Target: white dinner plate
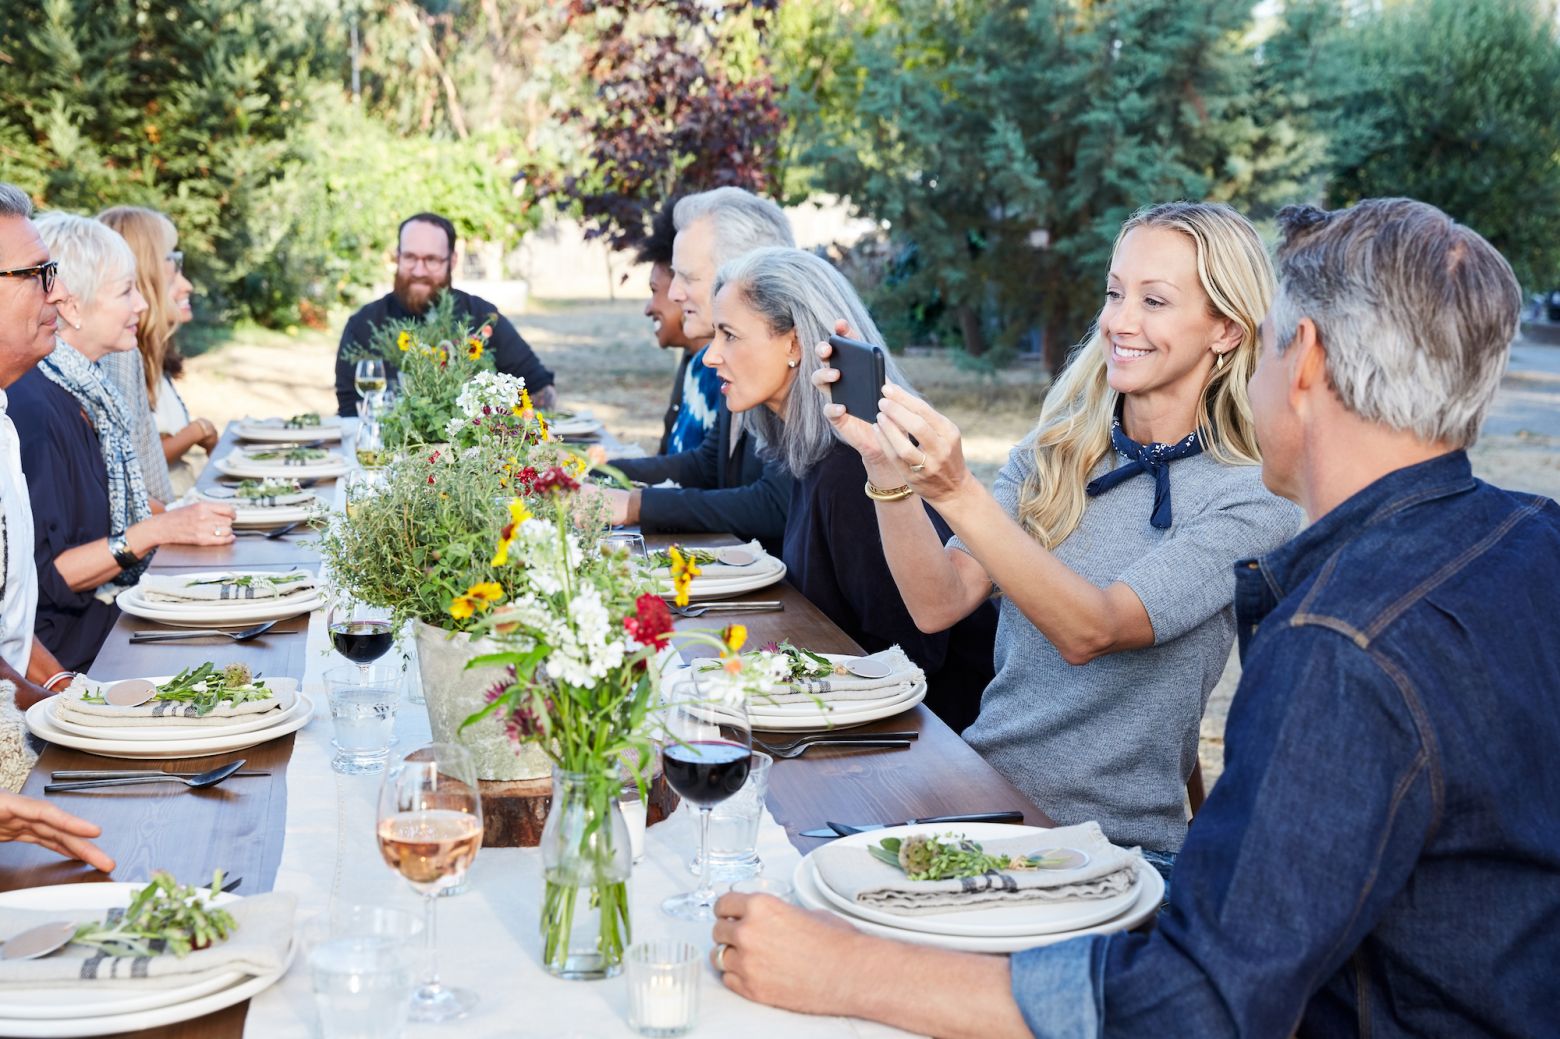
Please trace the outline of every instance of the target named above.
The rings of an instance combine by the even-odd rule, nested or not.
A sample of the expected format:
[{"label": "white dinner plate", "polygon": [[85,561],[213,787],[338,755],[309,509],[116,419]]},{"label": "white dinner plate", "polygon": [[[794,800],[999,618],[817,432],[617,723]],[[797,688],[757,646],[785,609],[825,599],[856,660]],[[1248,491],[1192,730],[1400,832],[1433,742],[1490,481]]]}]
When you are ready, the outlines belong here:
[{"label": "white dinner plate", "polygon": [[1017,937],[976,937],[934,934],[881,925],[843,912],[822,896],[816,880],[816,871],[811,861],[804,858],[793,872],[793,884],[799,901],[804,907],[831,912],[865,933],[897,940],[960,951],[988,953],[1013,953],[1048,945],[1086,935],[1111,933],[1132,928],[1158,910],[1164,895],[1164,882],[1156,870],[1145,862],[1140,866],[1136,899],[1123,914],[1113,919],[1072,931]]},{"label": "white dinner plate", "polygon": [[[69,1019],[136,1013],[183,1003],[236,985],[250,976],[235,970],[207,979],[169,987],[115,987],[85,984],[77,988],[51,987],[28,990],[16,988],[0,989],[0,1033],[8,1036],[42,1034],[91,1034],[74,1032],[18,1032],[7,1026],[6,1019],[34,1024],[40,1028],[67,1027]],[[134,892],[146,886],[142,883],[113,882],[96,884],[70,884],[14,890],[0,894],[0,907],[59,914],[62,920],[79,914],[82,923],[109,909],[127,906]],[[219,893],[212,901],[218,905],[237,901],[237,895]]]},{"label": "white dinner plate", "polygon": [[[716,578],[700,576],[694,578],[689,587],[689,597],[693,600],[730,597],[770,586],[782,580],[788,571],[782,560],[766,554],[760,559],[742,570],[747,572]],[[660,570],[656,574],[661,583],[660,595],[664,598],[673,598],[674,591],[668,571]]]},{"label": "white dinner plate", "polygon": [[766,713],[761,709],[749,711],[751,725],[756,730],[770,732],[799,731],[826,731],[852,727],[896,716],[910,710],[923,701],[927,693],[927,687],[924,681],[915,685],[907,696],[889,702],[875,704],[871,701],[852,703],[850,710],[831,711],[827,714],[816,711],[804,714]]},{"label": "white dinner plate", "polygon": [[569,418],[557,421],[549,420],[548,425],[549,433],[563,437],[576,436],[588,436],[601,432],[604,427],[602,423],[594,418],[590,412],[580,412]]},{"label": "white dinner plate", "polygon": [[[201,757],[246,749],[296,731],[308,723],[313,713],[313,703],[306,695],[299,693],[295,704],[277,717],[271,726],[232,735],[161,741],[118,740],[81,736],[66,732],[54,724],[47,699],[40,701],[27,711],[25,718],[30,731],[47,742],[107,757],[126,759],[180,759]],[[9,1034],[0,1029],[0,1035]]]},{"label": "white dinner plate", "polygon": [[[133,586],[118,595],[116,602],[122,611],[133,616],[181,627],[242,627],[269,620],[288,618],[315,609],[323,603],[323,592],[317,584],[276,598],[223,600],[184,603],[148,602],[140,586]],[[263,576],[274,576],[276,571],[246,571],[239,568],[180,574],[191,579],[207,579],[232,574],[257,574]]]},{"label": "white dinner plate", "polygon": [[217,459],[213,464],[218,471],[226,475],[242,478],[288,477],[298,479],[320,479],[337,477],[346,473],[349,467],[348,460],[343,456],[333,452],[323,460],[305,465],[287,465],[276,462],[252,461],[240,451],[236,450]]},{"label": "white dinner plate", "polygon": [[[93,726],[62,718],[58,709],[50,711],[49,718],[52,725],[63,733],[98,740],[110,737],[116,741],[182,741],[230,736],[270,727],[282,721],[284,715],[296,705],[298,695],[297,680],[290,678],[272,678],[263,676],[262,680],[276,695],[278,706],[273,710],[212,720],[208,723],[183,725],[109,726]],[[173,676],[161,676],[148,679],[159,685]],[[113,683],[92,681],[90,685],[103,687]],[[60,698],[51,696],[46,702],[57,705]]]},{"label": "white dinner plate", "polygon": [[263,424],[257,420],[245,419],[236,423],[234,429],[235,435],[242,440],[263,443],[304,443],[319,440],[341,440],[342,428],[339,417],[323,417],[320,426],[292,428]]},{"label": "white dinner plate", "polygon": [[[821,873],[814,868],[815,890],[839,912],[888,927],[944,935],[977,937],[1022,937],[1078,930],[1119,916],[1137,900],[1136,886],[1109,898],[1020,906],[1011,906],[910,916],[856,903],[829,887]],[[1020,825],[966,823],[962,824],[923,824],[856,833],[830,842],[828,847],[856,847],[865,855],[868,846],[880,843],[884,838],[956,833],[976,841],[1033,836],[1035,851],[1050,847],[1047,829]]]},{"label": "white dinner plate", "polygon": [[202,496],[201,501],[232,506],[235,510],[234,527],[271,527],[285,524],[305,522],[329,510],[329,503],[317,496],[312,497],[309,501],[289,505],[273,506],[253,506],[240,504],[237,498],[212,497]]}]

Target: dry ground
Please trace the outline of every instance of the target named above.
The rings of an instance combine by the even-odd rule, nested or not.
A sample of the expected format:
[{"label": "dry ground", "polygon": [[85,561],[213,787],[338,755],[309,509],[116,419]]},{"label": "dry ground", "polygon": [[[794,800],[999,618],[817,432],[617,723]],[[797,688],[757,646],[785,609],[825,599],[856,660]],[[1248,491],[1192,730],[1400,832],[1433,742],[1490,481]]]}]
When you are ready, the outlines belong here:
[{"label": "dry ground", "polygon": [[[559,390],[566,407],[589,407],[619,436],[653,450],[660,436],[660,420],[676,358],[656,349],[638,301],[536,301],[515,323],[546,364],[558,374]],[[287,414],[303,410],[334,412],[333,359],[343,313],[329,333],[242,332],[231,342],[191,360],[181,390],[192,412],[221,424],[244,415]],[[907,357],[903,363],[910,380],[965,431],[964,449],[974,471],[989,484],[1012,446],[1031,427],[1048,380],[1035,365],[1018,365],[995,378],[958,369],[941,355]],[[1477,473],[1495,484],[1560,497],[1560,438],[1520,429],[1514,436],[1486,437],[1472,452]],[[1240,670],[1233,658],[1211,700],[1202,727],[1201,756],[1209,785],[1222,769],[1224,721]]]}]

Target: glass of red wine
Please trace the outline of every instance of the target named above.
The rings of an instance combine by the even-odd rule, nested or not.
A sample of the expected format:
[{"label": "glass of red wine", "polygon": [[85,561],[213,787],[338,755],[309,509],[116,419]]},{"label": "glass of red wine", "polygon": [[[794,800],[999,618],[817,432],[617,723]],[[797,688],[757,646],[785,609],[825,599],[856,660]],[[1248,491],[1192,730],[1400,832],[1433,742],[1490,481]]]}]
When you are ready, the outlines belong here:
[{"label": "glass of red wine", "polygon": [[394,641],[391,614],[388,609],[375,607],[353,600],[346,600],[332,605],[328,615],[328,628],[333,648],[340,654],[358,665],[366,680],[369,666],[389,651]]},{"label": "glass of red wine", "polygon": [[425,904],[426,978],[412,993],[411,1020],[423,1022],[447,1021],[465,1015],[479,1000],[470,990],[447,987],[440,981],[436,966],[435,920],[438,895],[463,883],[467,871],[481,847],[484,829],[475,764],[468,750],[458,744],[432,743],[413,750],[388,768],[379,795],[376,832],[382,858],[422,896]]},{"label": "glass of red wine", "polygon": [[713,807],[738,792],[746,782],[751,764],[751,730],[744,696],[726,695],[719,678],[699,677],[698,667],[688,670],[686,678],[667,689],[662,752],[663,771],[667,781],[682,798],[699,808],[701,874],[698,888],[663,901],[663,912],[681,920],[713,921],[716,892],[712,883],[708,847],[711,811]]}]

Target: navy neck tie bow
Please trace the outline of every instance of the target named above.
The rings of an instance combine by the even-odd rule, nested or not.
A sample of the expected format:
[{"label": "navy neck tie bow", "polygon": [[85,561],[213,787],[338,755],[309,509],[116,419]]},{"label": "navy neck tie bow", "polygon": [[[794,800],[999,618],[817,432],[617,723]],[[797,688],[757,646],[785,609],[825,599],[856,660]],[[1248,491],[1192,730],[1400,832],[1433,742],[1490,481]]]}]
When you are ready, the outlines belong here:
[{"label": "navy neck tie bow", "polygon": [[1113,448],[1128,461],[1086,485],[1086,494],[1091,497],[1099,495],[1140,474],[1151,474],[1155,480],[1154,502],[1150,522],[1154,528],[1168,529],[1173,522],[1169,476],[1169,464],[1173,461],[1199,454],[1203,449],[1201,436],[1195,431],[1174,445],[1156,443],[1140,444],[1128,437],[1122,430],[1119,415],[1112,423],[1111,436]]}]

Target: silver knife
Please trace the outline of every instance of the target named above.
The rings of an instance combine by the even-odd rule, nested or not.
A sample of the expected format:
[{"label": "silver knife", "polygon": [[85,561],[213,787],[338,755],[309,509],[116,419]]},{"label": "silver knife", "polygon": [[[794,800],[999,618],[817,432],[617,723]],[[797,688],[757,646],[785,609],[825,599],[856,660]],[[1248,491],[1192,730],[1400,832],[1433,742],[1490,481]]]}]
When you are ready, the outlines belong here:
[{"label": "silver knife", "polygon": [[[56,781],[66,781],[123,778],[132,778],[152,774],[158,770],[143,769],[139,770],[58,770],[51,773],[51,780]],[[272,773],[268,771],[238,771],[228,778],[258,777],[269,777]],[[177,776],[186,778],[200,775],[200,772],[168,772],[167,775]]]},{"label": "silver knife", "polygon": [[997,812],[950,815],[918,818],[898,823],[870,823],[857,825],[829,822],[825,828],[802,831],[801,836],[828,839],[857,833],[907,825],[973,822],[1004,823],[1022,823],[1024,817],[1022,811],[1003,811]]}]

